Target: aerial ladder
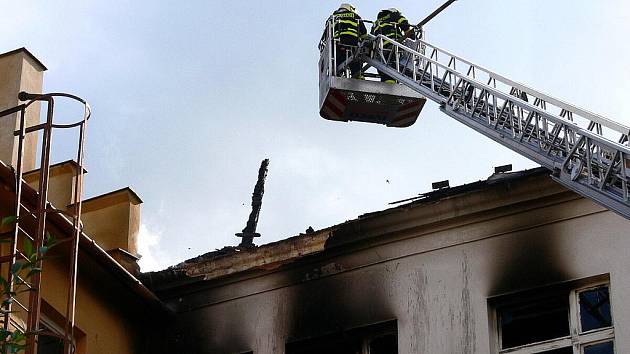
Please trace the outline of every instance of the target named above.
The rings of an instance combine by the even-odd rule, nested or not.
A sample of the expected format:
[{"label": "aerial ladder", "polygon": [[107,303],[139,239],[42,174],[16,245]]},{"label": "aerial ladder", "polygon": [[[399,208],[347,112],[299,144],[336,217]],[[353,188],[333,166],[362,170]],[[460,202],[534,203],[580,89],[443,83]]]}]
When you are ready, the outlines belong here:
[{"label": "aerial ladder", "polygon": [[[326,119],[342,121],[358,121],[382,124],[391,127],[407,127],[415,122],[426,100],[437,102],[442,112],[485,136],[549,169],[553,179],[569,189],[594,201],[630,220],[630,195],[629,191],[630,161],[629,127],[585,110],[519,83],[423,40],[421,26],[408,38],[396,41],[381,35],[372,35],[357,47],[341,47],[332,37],[335,19],[331,17],[327,22],[323,38],[319,45],[320,115]],[[399,83],[395,85],[369,80],[373,75],[366,75],[367,80],[360,80],[350,77],[348,66],[353,61],[364,63],[364,70],[372,67],[392,77]],[[336,53],[339,49],[349,51],[345,62],[336,62]],[[450,0],[427,18],[432,18],[455,0]]]}]

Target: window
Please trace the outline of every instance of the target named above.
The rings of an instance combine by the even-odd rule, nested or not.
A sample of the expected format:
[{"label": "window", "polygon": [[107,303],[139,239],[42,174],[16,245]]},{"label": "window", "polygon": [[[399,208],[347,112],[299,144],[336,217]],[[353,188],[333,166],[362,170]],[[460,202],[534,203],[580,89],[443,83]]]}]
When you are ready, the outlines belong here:
[{"label": "window", "polygon": [[490,301],[496,318],[497,341],[498,352],[518,354],[531,353],[564,354],[614,354],[614,340],[613,319],[610,301],[610,287],[607,279],[588,283],[564,285],[548,289],[529,291],[527,293],[501,297]]},{"label": "window", "polygon": [[46,318],[42,318],[40,325],[40,329],[42,332],[38,337],[37,354],[63,354],[64,350],[63,331],[58,328],[51,321]]},{"label": "window", "polygon": [[[64,330],[61,324],[64,323],[64,317],[46,302],[42,300],[41,307],[41,314],[39,327],[41,331],[38,337],[38,341],[37,354],[64,354],[64,342],[62,338],[64,337]],[[85,333],[75,326],[74,331],[73,345],[75,348],[74,354],[84,354],[87,352],[86,348]]]},{"label": "window", "polygon": [[310,339],[294,342],[287,344],[286,349],[286,354],[319,354],[323,353],[332,354],[398,354],[397,326],[395,321],[391,321],[383,323],[336,333]]}]

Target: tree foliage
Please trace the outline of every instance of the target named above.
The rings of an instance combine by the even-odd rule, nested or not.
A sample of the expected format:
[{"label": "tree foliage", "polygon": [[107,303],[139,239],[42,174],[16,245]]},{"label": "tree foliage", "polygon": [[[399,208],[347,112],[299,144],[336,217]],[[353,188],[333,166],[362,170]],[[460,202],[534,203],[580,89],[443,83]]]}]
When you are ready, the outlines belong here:
[{"label": "tree foliage", "polygon": [[[47,233],[46,238],[38,253],[31,239],[25,236],[22,239],[22,252],[26,259],[21,259],[16,261],[9,270],[11,277],[11,281],[8,280],[4,271],[0,276],[0,297],[2,301],[0,305],[0,316],[4,317],[8,312],[8,307],[14,303],[16,297],[20,294],[31,291],[28,285],[31,278],[36,274],[42,271],[40,265],[45,255],[54,245],[55,241],[51,235]],[[35,334],[33,333],[26,333],[18,328],[12,328],[9,324],[8,329],[0,326],[0,354],[13,354],[18,353],[26,349],[28,336]],[[17,221],[16,216],[8,216],[1,219],[0,226],[14,228]],[[0,243],[6,243],[11,244],[13,231],[11,231],[0,235]]]}]

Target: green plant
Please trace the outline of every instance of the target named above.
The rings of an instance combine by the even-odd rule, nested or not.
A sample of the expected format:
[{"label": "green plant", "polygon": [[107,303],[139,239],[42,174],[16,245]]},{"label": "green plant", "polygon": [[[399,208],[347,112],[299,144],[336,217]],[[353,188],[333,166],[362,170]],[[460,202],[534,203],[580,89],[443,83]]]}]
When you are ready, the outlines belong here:
[{"label": "green plant", "polygon": [[[35,248],[32,241],[29,237],[23,237],[22,242],[22,252],[26,258],[15,262],[9,270],[12,276],[10,281],[0,273],[0,297],[2,301],[0,305],[0,315],[3,316],[9,313],[8,306],[14,302],[15,297],[22,293],[30,291],[28,283],[31,278],[42,271],[40,265],[46,253],[54,246],[55,242],[54,238],[48,232],[43,244],[39,249],[39,253]],[[5,329],[4,326],[0,328],[0,354],[11,354],[18,353],[26,349],[28,336],[34,333],[26,333],[16,328]],[[14,227],[18,219],[14,216],[3,217],[0,222],[0,226],[5,227],[10,226]],[[13,231],[0,234],[0,243],[11,243]]]}]

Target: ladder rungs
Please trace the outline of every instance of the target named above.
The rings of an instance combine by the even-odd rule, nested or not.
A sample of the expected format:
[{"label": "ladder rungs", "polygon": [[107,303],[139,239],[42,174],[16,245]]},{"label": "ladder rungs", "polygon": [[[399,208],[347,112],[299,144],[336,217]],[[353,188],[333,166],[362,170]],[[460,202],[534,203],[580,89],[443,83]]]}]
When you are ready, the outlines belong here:
[{"label": "ladder rungs", "polygon": [[28,260],[28,258],[25,254],[18,250],[16,252],[16,256],[18,256],[23,259],[26,260]]},{"label": "ladder rungs", "polygon": [[31,236],[30,235],[28,232],[19,226],[18,225],[18,230],[22,232],[23,235],[27,237],[33,242],[36,240]]},{"label": "ladder rungs", "polygon": [[[531,89],[515,85],[507,85],[502,78],[484,69],[489,74],[489,78],[474,75],[478,67],[471,64],[468,72],[456,69],[454,63],[460,59],[435,47],[428,55],[423,49],[418,51],[391,40],[396,47],[396,53],[402,52],[402,56],[397,56],[393,63],[381,55],[370,57],[363,55],[362,59],[375,68],[441,105],[440,109],[448,115],[513,150],[548,168],[560,172],[557,180],[570,189],[587,197],[630,219],[630,180],[627,163],[630,151],[627,145],[618,144],[617,139],[610,139],[602,134],[602,125],[627,136],[629,128],[615,129],[613,122],[592,114],[587,114],[576,108],[552,99]],[[448,64],[437,58],[438,51],[451,59]],[[412,70],[399,58],[412,59],[414,64]],[[581,126],[572,118],[579,118],[579,123],[589,122],[588,126]],[[558,116],[556,108],[563,109]],[[520,94],[526,91],[529,98]],[[384,37],[372,37],[378,40]]]},{"label": "ladder rungs", "polygon": [[20,285],[24,285],[30,290],[34,289],[33,288],[33,286],[27,282],[21,277],[18,275],[13,275],[20,281]]},{"label": "ladder rungs", "polygon": [[[40,124],[28,127],[25,129],[25,133],[30,133],[39,130],[43,129],[49,124],[47,123],[40,123]],[[14,136],[20,136],[21,132],[19,130],[15,130],[17,131],[14,131]]]},{"label": "ladder rungs", "polygon": [[[0,256],[0,264],[10,262],[12,258],[12,255],[7,255],[3,256]],[[28,260],[28,257],[20,251],[16,251],[16,258],[21,258],[25,260]]]},{"label": "ladder rungs", "polygon": [[34,211],[33,211],[28,207],[21,203],[20,204],[21,209],[25,209],[23,210],[25,211],[27,215],[34,215]]},{"label": "ladder rungs", "polygon": [[26,312],[28,313],[29,311],[27,307],[25,306],[19,301],[14,297],[12,298],[13,300],[13,304],[16,304]]}]

